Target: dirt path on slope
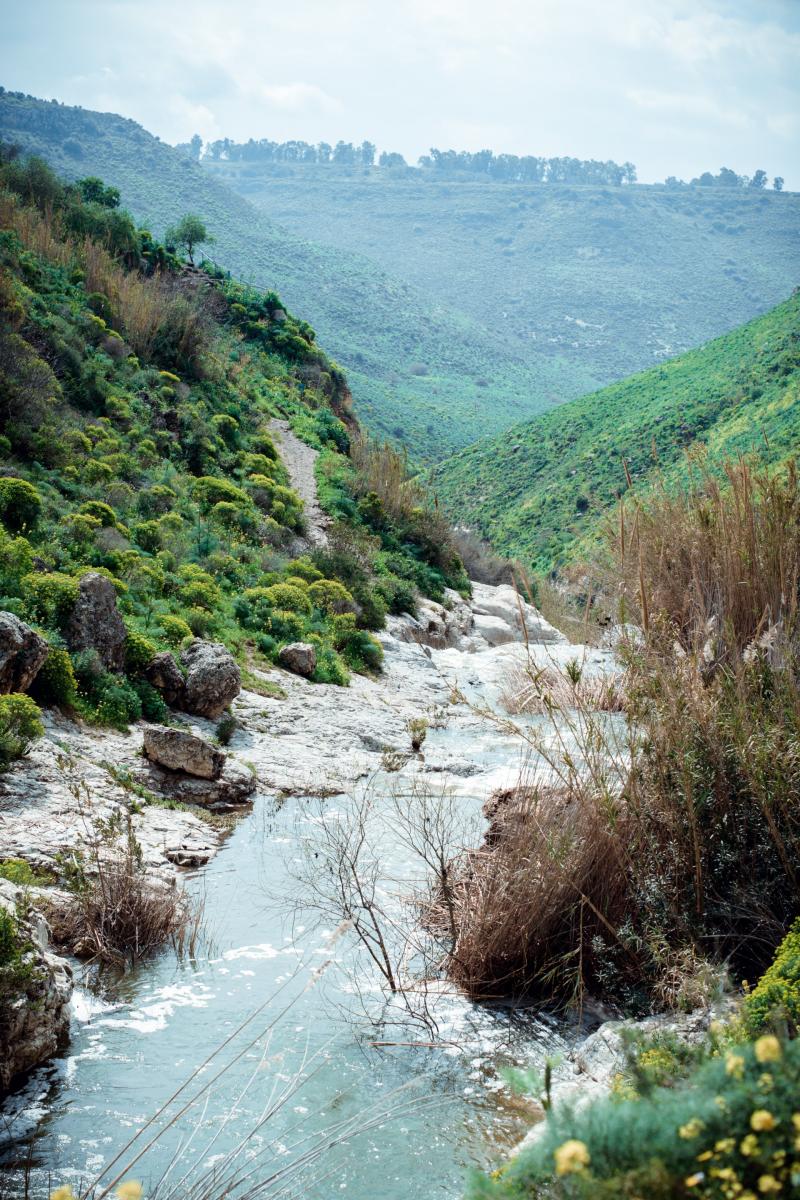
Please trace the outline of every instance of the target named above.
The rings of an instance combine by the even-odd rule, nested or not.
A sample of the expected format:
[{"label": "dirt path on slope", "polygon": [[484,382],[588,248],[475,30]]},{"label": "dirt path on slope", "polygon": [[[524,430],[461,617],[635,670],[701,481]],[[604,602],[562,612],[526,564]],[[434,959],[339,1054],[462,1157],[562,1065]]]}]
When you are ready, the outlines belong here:
[{"label": "dirt path on slope", "polygon": [[291,430],[288,422],[284,420],[274,419],[269,422],[269,429],[279,444],[279,452],[289,474],[291,485],[303,500],[308,532],[306,536],[309,543],[315,546],[325,546],[327,542],[327,528],[330,523],[330,517],[324,513],[319,504],[314,469],[318,452],[299,439]]}]

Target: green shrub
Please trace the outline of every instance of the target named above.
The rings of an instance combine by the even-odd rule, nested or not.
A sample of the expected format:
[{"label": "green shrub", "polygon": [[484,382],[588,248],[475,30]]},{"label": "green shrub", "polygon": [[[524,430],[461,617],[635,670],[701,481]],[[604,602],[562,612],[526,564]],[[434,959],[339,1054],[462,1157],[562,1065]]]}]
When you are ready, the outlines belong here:
[{"label": "green shrub", "polygon": [[314,682],[331,684],[338,686],[347,686],[350,681],[350,675],[342,658],[330,647],[323,644],[316,644],[317,662],[312,678]]},{"label": "green shrub", "polygon": [[778,948],[774,960],[751,993],[745,999],[742,1011],[743,1024],[749,1034],[754,1035],[762,1031],[772,1020],[787,1021],[795,1034],[800,1028],[800,918],[797,918]]},{"label": "green shrub", "polygon": [[116,515],[111,507],[106,503],[96,500],[90,500],[81,505],[80,512],[88,516],[93,517],[100,522],[101,526],[108,528],[116,528],[118,523]]},{"label": "green shrub", "polygon": [[75,669],[79,684],[79,693],[77,706],[85,718],[92,723],[125,731],[131,722],[142,718],[142,701],[131,683],[124,677],[104,671],[96,658],[91,659],[92,651],[75,656]]},{"label": "green shrub", "polygon": [[0,585],[3,591],[14,590],[18,587],[22,578],[31,572],[33,563],[33,551],[29,542],[23,537],[12,538],[0,528]]},{"label": "green shrub", "polygon": [[279,643],[286,643],[301,640],[305,632],[303,620],[297,613],[288,611],[275,610],[270,612],[265,623],[265,631]]},{"label": "green shrub", "polygon": [[[13,915],[7,911],[5,907],[0,906],[0,971],[6,972],[18,962],[20,955],[20,943],[17,923]],[[0,978],[0,1000],[4,991],[2,976]]]},{"label": "green shrub", "polygon": [[375,638],[366,631],[357,628],[355,615],[351,613],[344,613],[333,618],[333,642],[335,649],[339,652],[350,667],[357,672],[381,670],[383,661],[383,650]]},{"label": "green shrub", "polygon": [[37,674],[31,688],[31,693],[38,702],[46,706],[69,708],[74,705],[77,692],[77,685],[71,658],[65,649],[55,646],[50,646],[47,658]]},{"label": "green shrub", "polygon": [[312,608],[312,604],[309,597],[310,589],[306,591],[294,585],[283,583],[278,583],[264,589],[264,600],[274,609],[306,615],[310,615]]},{"label": "green shrub", "polygon": [[369,630],[379,630],[385,627],[387,606],[384,596],[377,586],[373,584],[357,584],[353,589],[353,595],[357,608],[357,620],[360,627]]},{"label": "green shrub", "polygon": [[222,594],[218,586],[211,576],[207,576],[188,580],[180,589],[180,598],[183,603],[193,608],[200,608],[213,613],[220,605],[222,598]]},{"label": "green shrub", "polygon": [[155,644],[137,630],[128,628],[126,633],[125,646],[125,663],[126,669],[130,674],[137,675],[142,674],[157,652]]},{"label": "green shrub", "polygon": [[[53,881],[50,876],[36,873],[27,861],[19,859],[0,860],[0,877],[20,887],[27,887],[46,886]],[[3,953],[0,949],[0,961]]]},{"label": "green shrub", "polygon": [[489,1178],[475,1178],[468,1193],[472,1200],[634,1200],[677,1200],[681,1197],[722,1200],[778,1194],[794,1196],[798,1133],[800,1129],[800,1042],[783,1044],[768,1035],[752,1045],[747,1044],[711,1058],[690,1074],[683,1088],[652,1088],[639,1098],[628,1100],[602,1099],[577,1110],[555,1106],[548,1112],[546,1126],[537,1141]]},{"label": "green shrub", "polygon": [[327,579],[320,579],[310,584],[308,588],[308,594],[313,605],[328,616],[354,612],[354,602],[353,597],[343,584],[335,580]]},{"label": "green shrub", "polygon": [[35,528],[42,506],[41,497],[35,487],[26,480],[10,477],[2,477],[0,481],[0,520],[11,533],[22,533]]},{"label": "green shrub", "polygon": [[13,762],[23,757],[27,752],[32,742],[44,733],[40,710],[32,698],[23,694],[0,695],[0,771],[4,770]]},{"label": "green shrub", "polygon": [[134,542],[148,553],[156,553],[162,544],[162,531],[157,520],[151,519],[133,525],[131,530]]},{"label": "green shrub", "polygon": [[159,624],[165,640],[172,646],[180,646],[183,641],[192,637],[192,630],[186,621],[182,618],[174,615],[167,614],[159,617]]},{"label": "green shrub", "polygon": [[147,681],[143,679],[136,679],[130,684],[139,699],[141,704],[141,715],[144,720],[158,723],[162,723],[168,718],[169,712],[168,706],[159,692]]},{"label": "green shrub", "polygon": [[308,583],[312,583],[322,579],[323,574],[308,557],[304,556],[290,561],[286,566],[287,575],[300,578],[304,580]]},{"label": "green shrub", "polygon": [[240,488],[224,479],[210,476],[202,476],[195,480],[192,487],[194,497],[204,512],[209,512],[217,503],[228,502],[245,509],[250,507],[251,503],[250,497]]}]

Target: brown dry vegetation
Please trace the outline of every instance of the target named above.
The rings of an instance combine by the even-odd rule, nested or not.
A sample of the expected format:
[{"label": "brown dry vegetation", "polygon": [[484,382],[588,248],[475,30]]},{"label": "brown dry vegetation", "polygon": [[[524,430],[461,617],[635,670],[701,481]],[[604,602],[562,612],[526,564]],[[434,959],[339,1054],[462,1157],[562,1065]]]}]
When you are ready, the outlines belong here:
[{"label": "brown dry vegetation", "polygon": [[536,744],[551,770],[556,790],[521,787],[487,847],[461,861],[458,873],[459,929],[449,971],[472,995],[536,992],[571,999],[591,990],[631,1007],[690,1003],[714,978],[709,962],[752,978],[765,964],[800,906],[800,686],[797,613],[800,558],[800,488],[794,466],[773,477],[742,462],[729,465],[725,486],[703,473],[684,496],[659,495],[620,524],[614,548],[624,612],[640,621],[644,635],[627,645],[627,712],[624,722],[593,712],[586,703],[558,714],[556,745]]}]

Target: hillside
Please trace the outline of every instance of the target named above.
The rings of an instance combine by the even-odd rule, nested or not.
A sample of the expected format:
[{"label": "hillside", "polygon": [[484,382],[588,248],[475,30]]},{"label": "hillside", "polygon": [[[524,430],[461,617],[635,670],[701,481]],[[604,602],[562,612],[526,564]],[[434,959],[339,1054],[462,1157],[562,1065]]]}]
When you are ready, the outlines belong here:
[{"label": "hillside", "polygon": [[[382,650],[369,631],[382,628],[387,612],[413,611],[418,590],[441,598],[444,586],[468,586],[445,523],[412,484],[393,499],[362,478],[374,467],[372,447],[359,436],[344,376],[317,346],[312,327],[288,313],[275,293],[263,293],[223,276],[188,268],[119,209],[119,195],[95,179],[66,187],[40,160],[0,162],[0,597],[2,609],[36,625],[51,649],[36,685],[42,701],[76,708],[91,722],[121,726],[142,715],[163,716],[164,706],[143,674],[155,654],[182,646],[194,636],[222,641],[245,667],[277,661],[282,646],[303,639],[316,647],[315,680],[346,685],[352,672],[380,670]],[[127,630],[124,661],[67,653],[64,642],[83,574],[103,572],[113,583]],[[315,449],[323,502],[333,523],[323,545],[303,540],[307,517],[271,436],[278,418]],[[400,456],[382,449],[380,475],[403,479]]]},{"label": "hillside", "polygon": [[[368,256],[374,263],[449,308],[456,308],[501,333],[530,366],[562,356],[601,386],[703,343],[776,305],[800,279],[800,195],[742,188],[529,184],[441,176],[436,172],[351,169],[348,173],[334,166],[270,165],[202,159],[204,169],[262,207],[275,220],[318,241]],[[553,398],[568,399],[575,392],[567,391]]]},{"label": "hillside", "polygon": [[432,474],[437,493],[453,518],[482,532],[499,551],[520,557],[545,571],[575,555],[579,542],[597,528],[599,518],[626,488],[625,461],[635,488],[646,488],[659,470],[670,480],[686,475],[688,447],[706,447],[714,458],[744,453],[757,446],[766,461],[777,462],[800,448],[800,292],[770,312],[696,350],[572,402],[496,438],[484,440],[437,467]]},{"label": "hillside", "polygon": [[215,236],[214,258],[238,277],[281,292],[290,307],[305,314],[334,358],[346,368],[359,415],[371,429],[402,443],[420,462],[441,457],[491,431],[497,431],[563,398],[581,393],[598,382],[583,366],[571,364],[566,355],[548,353],[529,363],[518,346],[499,332],[494,314],[488,311],[480,318],[470,317],[462,308],[433,300],[417,287],[392,275],[361,255],[307,242],[308,230],[291,233],[184,156],[123,117],[48,103],[8,92],[0,94],[0,138],[41,156],[68,179],[96,175],[120,189],[135,218],[159,235],[185,211],[199,212]]}]

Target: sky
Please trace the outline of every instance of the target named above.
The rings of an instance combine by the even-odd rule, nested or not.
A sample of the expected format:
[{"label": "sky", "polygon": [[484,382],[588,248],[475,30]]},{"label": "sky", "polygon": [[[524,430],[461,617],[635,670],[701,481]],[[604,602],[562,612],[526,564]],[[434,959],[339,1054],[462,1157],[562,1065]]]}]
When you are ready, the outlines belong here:
[{"label": "sky", "polygon": [[217,0],[6,0],[0,49],[0,83],[8,89],[131,117],[167,142],[187,141],[195,131],[205,138],[375,142],[380,149],[399,150],[411,162],[431,147],[633,161],[644,183],[675,175],[684,179],[724,165],[749,176],[757,167],[785,177],[787,189],[800,190],[800,0]]}]

